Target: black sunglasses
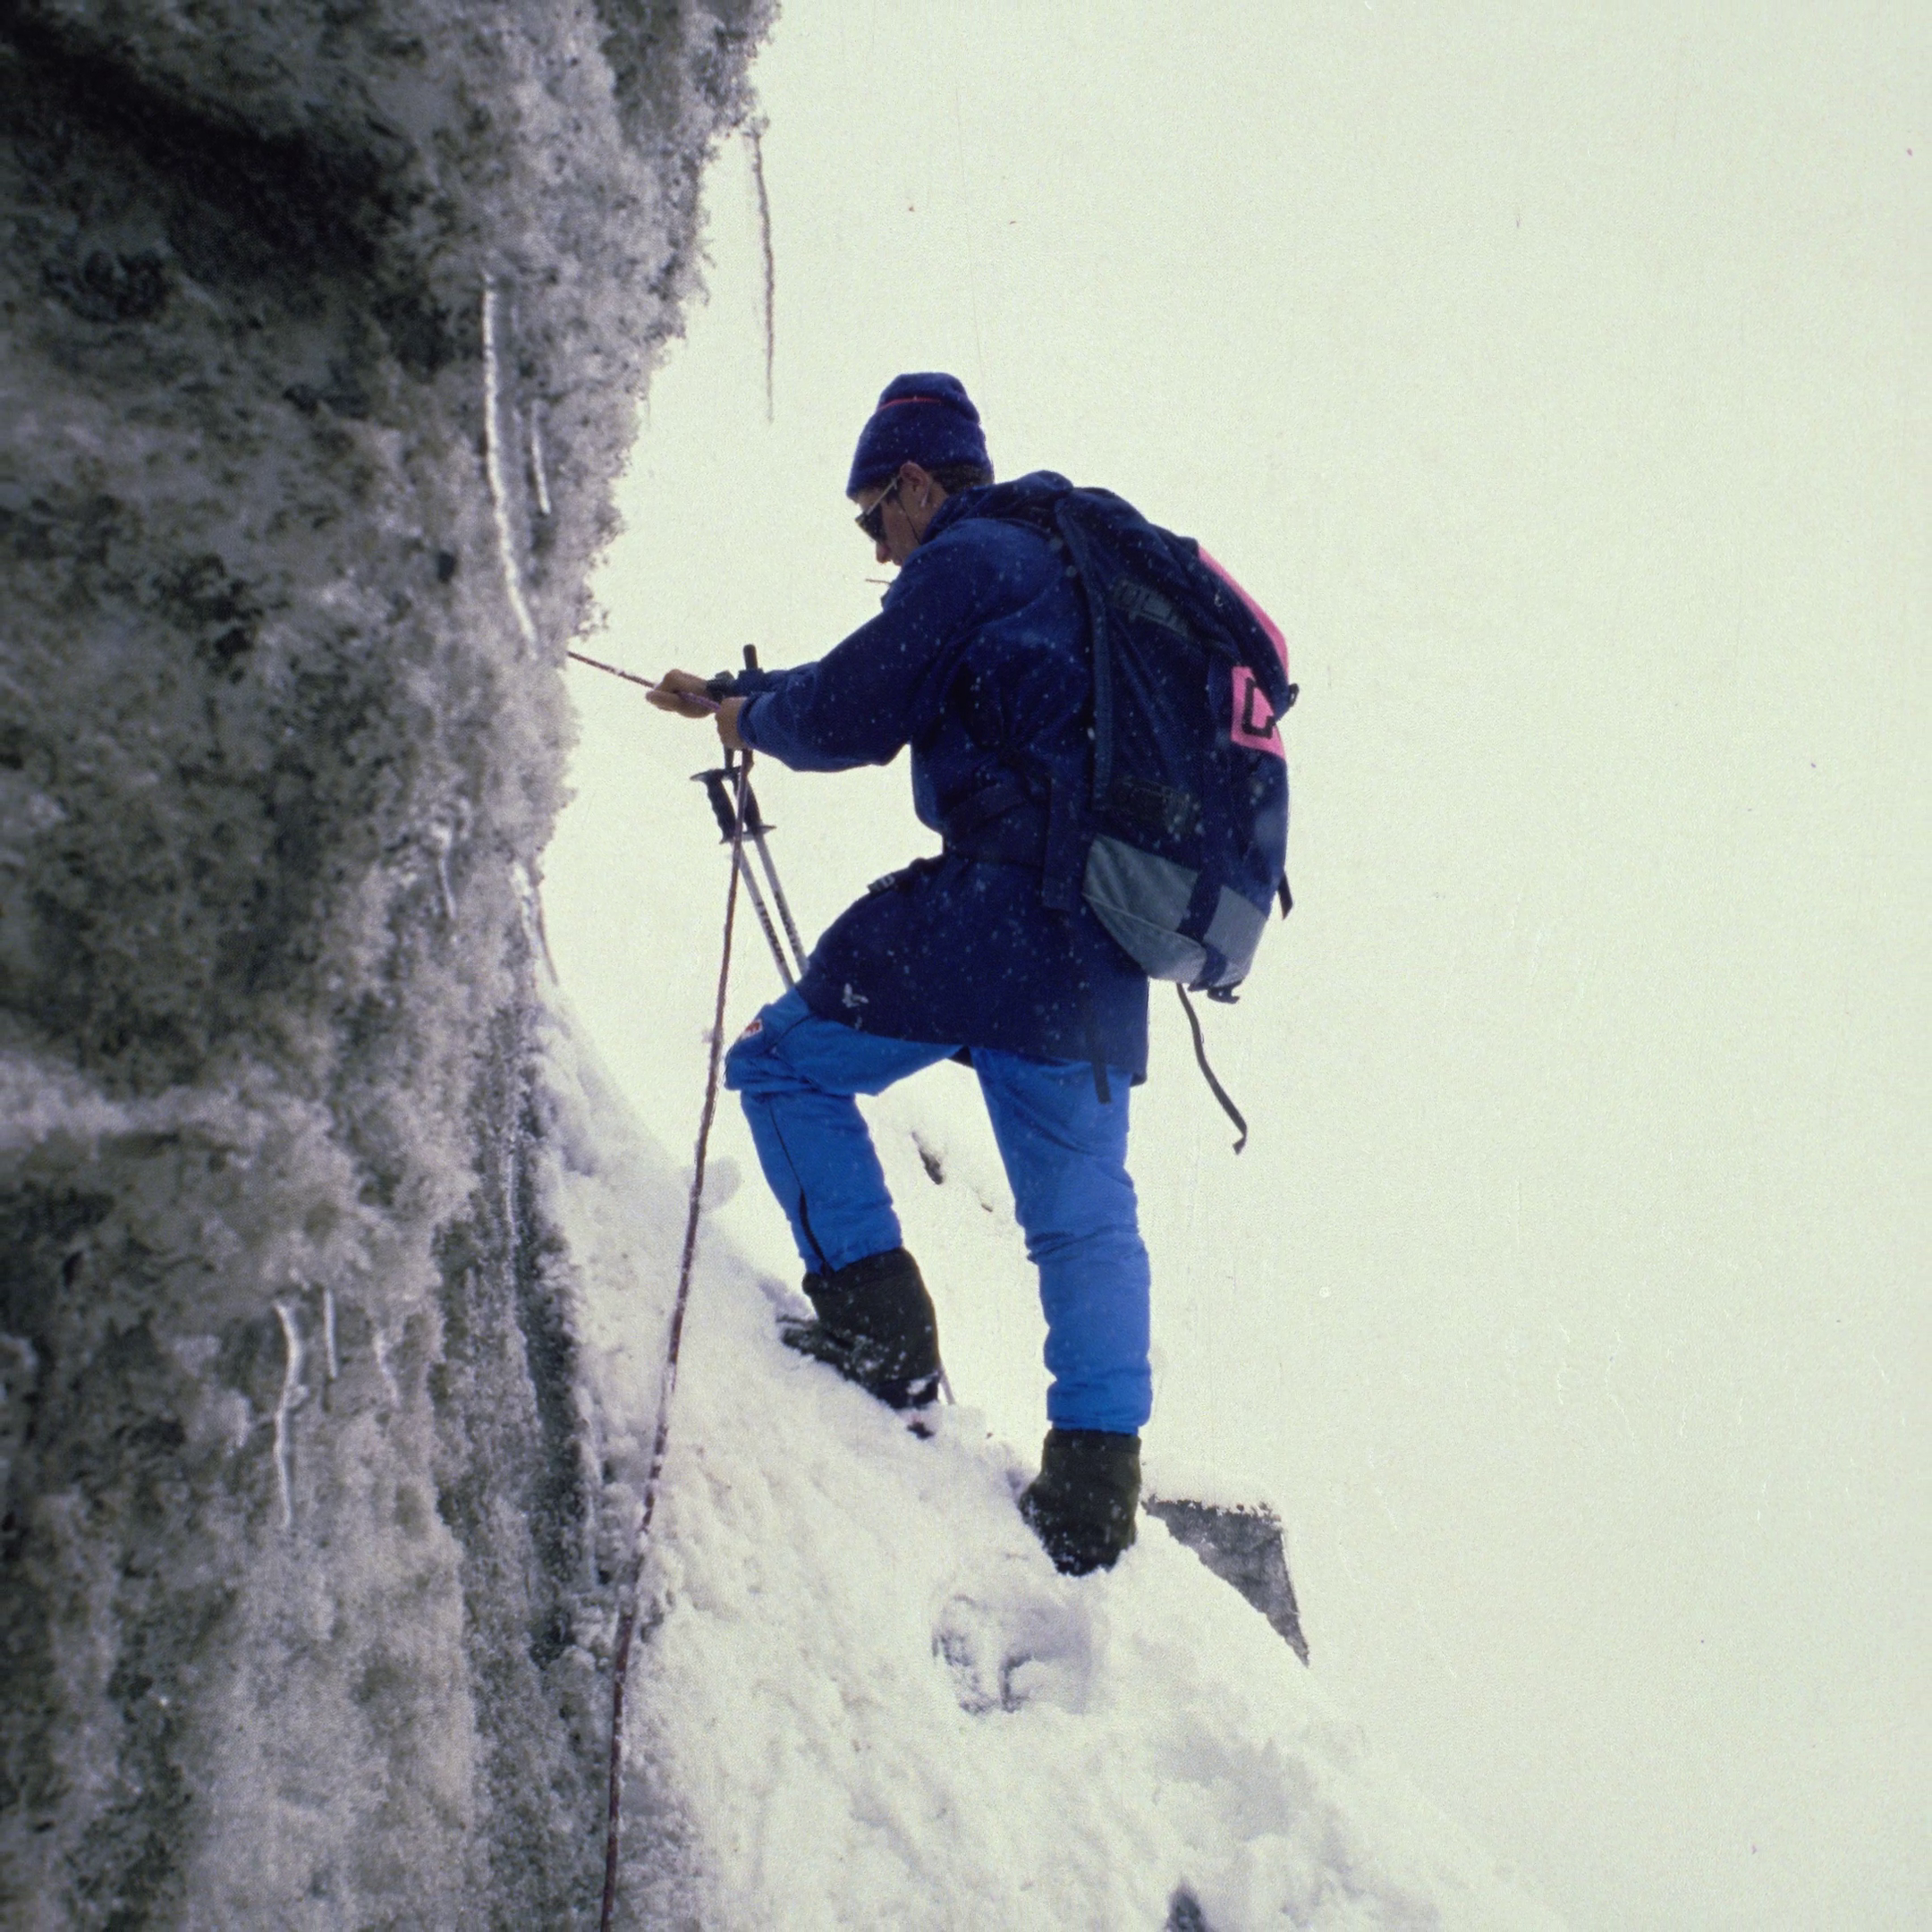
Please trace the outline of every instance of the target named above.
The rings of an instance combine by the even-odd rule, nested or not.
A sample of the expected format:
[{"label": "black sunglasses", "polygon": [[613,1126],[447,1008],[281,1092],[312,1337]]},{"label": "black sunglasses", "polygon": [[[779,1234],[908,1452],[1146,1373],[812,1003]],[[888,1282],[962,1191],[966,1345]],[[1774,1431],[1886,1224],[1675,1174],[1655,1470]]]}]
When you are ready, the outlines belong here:
[{"label": "black sunglasses", "polygon": [[896,496],[903,480],[902,476],[895,476],[891,483],[870,506],[855,517],[855,523],[869,541],[876,545],[883,541],[885,504]]}]

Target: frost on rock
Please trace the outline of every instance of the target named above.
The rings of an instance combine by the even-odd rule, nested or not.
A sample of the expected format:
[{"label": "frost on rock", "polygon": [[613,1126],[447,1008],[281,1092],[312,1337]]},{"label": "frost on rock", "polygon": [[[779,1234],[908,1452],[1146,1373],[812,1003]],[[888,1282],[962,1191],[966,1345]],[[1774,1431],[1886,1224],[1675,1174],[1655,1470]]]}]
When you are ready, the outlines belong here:
[{"label": "frost on rock", "polygon": [[582,1285],[601,1264],[560,1232],[571,1141],[541,1068],[540,945],[530,882],[558,805],[569,723],[558,671],[632,430],[630,411],[692,286],[698,186],[708,148],[750,112],[744,73],[770,0],[163,6],[154,0],[20,0],[2,12],[0,375],[0,1453],[6,1486],[0,1598],[0,1919],[31,1925],[571,1925],[596,1916],[603,1752],[597,1678],[627,1497],[626,1436],[580,1367]]}]

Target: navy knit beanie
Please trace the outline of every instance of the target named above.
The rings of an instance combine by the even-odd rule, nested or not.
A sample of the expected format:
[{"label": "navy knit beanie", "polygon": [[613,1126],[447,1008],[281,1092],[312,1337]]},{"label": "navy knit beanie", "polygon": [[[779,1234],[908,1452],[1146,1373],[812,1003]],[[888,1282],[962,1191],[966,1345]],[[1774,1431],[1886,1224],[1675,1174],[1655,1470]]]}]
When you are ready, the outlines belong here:
[{"label": "navy knit beanie", "polygon": [[978,411],[959,379],[946,373],[930,372],[899,375],[882,391],[877,409],[860,435],[847,487],[848,496],[888,479],[908,460],[929,470],[949,464],[968,463],[991,468]]}]

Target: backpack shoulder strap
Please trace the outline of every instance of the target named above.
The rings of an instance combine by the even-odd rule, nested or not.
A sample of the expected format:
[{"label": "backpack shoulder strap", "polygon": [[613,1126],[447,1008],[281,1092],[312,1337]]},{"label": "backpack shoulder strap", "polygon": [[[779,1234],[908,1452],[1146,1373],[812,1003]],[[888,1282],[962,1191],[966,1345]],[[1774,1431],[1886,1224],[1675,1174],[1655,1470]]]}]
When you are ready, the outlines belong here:
[{"label": "backpack shoulder strap", "polygon": [[[1109,491],[1071,487],[1056,504],[1056,521],[1064,534],[1078,530],[1089,536],[1082,571],[1096,606],[1168,627],[1238,661],[1254,675],[1276,716],[1284,716],[1295,699],[1280,652],[1234,584],[1202,558],[1197,541],[1154,524],[1123,499]],[[1095,583],[1092,559],[1097,548],[1119,560],[1107,582]]]}]

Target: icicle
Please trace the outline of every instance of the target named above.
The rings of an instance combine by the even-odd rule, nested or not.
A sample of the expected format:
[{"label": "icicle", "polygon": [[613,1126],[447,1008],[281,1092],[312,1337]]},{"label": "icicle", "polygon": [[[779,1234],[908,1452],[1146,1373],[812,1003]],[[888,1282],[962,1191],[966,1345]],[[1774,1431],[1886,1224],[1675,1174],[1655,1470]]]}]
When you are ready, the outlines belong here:
[{"label": "icicle", "polygon": [[372,1335],[372,1352],[376,1366],[392,1403],[401,1405],[401,1392],[389,1365],[386,1341],[380,1327],[376,1327]]},{"label": "icicle", "polygon": [[303,1348],[293,1314],[287,1304],[278,1301],[274,1305],[281,1324],[285,1347],[285,1376],[275,1420],[275,1457],[284,1530],[293,1528],[289,1424],[291,1416],[301,1395],[301,1377],[303,1360]]},{"label": "icicle", "polygon": [[517,1268],[521,1233],[517,1198],[520,1175],[519,1149],[516,1140],[513,1137],[504,1165],[503,1202],[507,1241],[513,1272]]},{"label": "icicle", "polygon": [[758,202],[764,269],[764,321],[767,422],[775,420],[775,269],[771,210],[762,157],[762,136],[768,123],[759,115],[747,123],[745,131]]},{"label": "icicle", "polygon": [[530,411],[528,437],[530,473],[536,494],[538,513],[547,520],[553,513],[547,487],[547,471],[541,428],[541,402],[533,402]]},{"label": "icicle", "polygon": [[527,646],[536,649],[538,637],[524,596],[510,521],[507,481],[504,471],[499,428],[503,407],[497,342],[501,294],[493,278],[486,278],[481,309],[485,393],[485,436],[486,470],[491,496],[505,592],[520,631]]},{"label": "icicle", "polygon": [[436,853],[437,877],[446,919],[453,927],[456,921],[457,912],[448,867],[448,861],[454,837],[453,828],[436,821],[429,826],[428,839]]}]

